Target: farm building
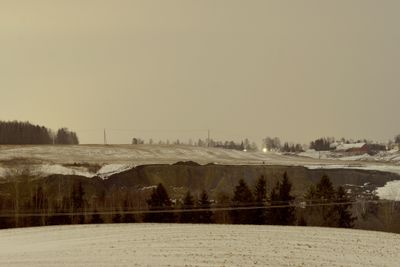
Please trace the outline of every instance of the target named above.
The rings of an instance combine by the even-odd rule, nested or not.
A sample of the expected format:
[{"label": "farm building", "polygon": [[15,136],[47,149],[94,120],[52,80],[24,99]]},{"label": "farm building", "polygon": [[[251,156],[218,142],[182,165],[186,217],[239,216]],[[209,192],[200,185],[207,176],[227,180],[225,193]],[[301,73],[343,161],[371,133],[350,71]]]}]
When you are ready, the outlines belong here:
[{"label": "farm building", "polygon": [[364,143],[354,143],[352,144],[341,144],[336,147],[336,152],[343,152],[356,155],[362,154],[369,153],[369,148],[368,144]]}]

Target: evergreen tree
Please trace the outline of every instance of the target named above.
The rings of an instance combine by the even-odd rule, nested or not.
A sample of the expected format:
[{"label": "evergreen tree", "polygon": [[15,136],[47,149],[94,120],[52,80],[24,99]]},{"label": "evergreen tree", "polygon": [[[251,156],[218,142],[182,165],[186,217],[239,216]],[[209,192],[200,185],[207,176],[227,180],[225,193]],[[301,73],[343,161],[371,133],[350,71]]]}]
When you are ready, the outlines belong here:
[{"label": "evergreen tree", "polygon": [[232,200],[233,204],[232,208],[240,208],[238,209],[232,209],[231,214],[232,222],[235,224],[250,224],[254,223],[254,216],[255,214],[253,209],[245,209],[245,208],[254,206],[254,199],[253,195],[251,191],[242,178],[236,187],[234,192],[234,196]]},{"label": "evergreen tree", "polygon": [[394,140],[395,144],[400,145],[400,134],[399,134],[395,136]]},{"label": "evergreen tree", "polygon": [[288,142],[285,142],[284,145],[281,150],[283,151],[281,152],[290,152],[290,147]]},{"label": "evergreen tree", "polygon": [[320,181],[316,186],[316,196],[318,199],[319,200],[326,201],[330,201],[334,199],[335,195],[335,191],[333,185],[328,176],[324,175],[325,176],[322,176]]},{"label": "evergreen tree", "polygon": [[[266,180],[263,175],[257,180],[255,188],[255,201],[257,206],[260,207],[265,207],[266,205],[266,196],[267,192],[266,185]],[[254,210],[255,216],[254,220],[255,224],[265,224],[267,218],[266,213],[266,209],[264,208],[259,208],[259,209]]]},{"label": "evergreen tree", "polygon": [[201,211],[197,212],[197,217],[196,222],[199,223],[212,223],[213,221],[213,213],[211,210],[210,212],[211,204],[209,200],[207,192],[204,189],[201,194],[200,198],[198,202],[198,208],[202,209],[206,209],[206,211]]},{"label": "evergreen tree", "polygon": [[291,195],[292,185],[288,177],[286,171],[283,176],[282,182],[278,181],[276,185],[271,192],[270,196],[271,206],[284,206],[282,207],[271,208],[269,214],[269,223],[279,225],[293,225],[295,221],[295,215],[294,217],[295,208],[290,206],[292,202],[295,198]]},{"label": "evergreen tree", "polygon": [[[328,176],[324,175],[319,182],[316,187],[316,196],[318,200],[318,202],[316,203],[325,204],[330,203],[335,201],[335,190],[332,183],[329,178]],[[337,224],[337,217],[335,213],[335,208],[332,206],[327,206],[329,205],[325,206],[320,206],[319,209],[321,213],[323,222],[323,226],[336,226]]]},{"label": "evergreen tree", "polygon": [[312,225],[325,226],[336,226],[338,219],[337,213],[335,211],[335,207],[330,205],[329,204],[335,201],[336,194],[333,185],[328,176],[323,175],[320,180],[318,184],[314,187],[310,187],[308,191],[305,196],[307,200],[308,204],[315,205],[306,208],[306,213],[308,218],[308,222]]},{"label": "evergreen tree", "polygon": [[195,221],[195,214],[194,212],[186,211],[187,210],[193,210],[194,208],[194,201],[193,197],[190,192],[188,190],[183,200],[183,204],[181,208],[182,208],[183,212],[180,213],[180,215],[179,222],[184,223],[194,223]]},{"label": "evergreen tree", "polygon": [[55,143],[58,144],[67,144],[74,145],[79,144],[79,141],[77,136],[76,133],[70,131],[66,128],[62,128],[58,130],[56,135],[55,138]]},{"label": "evergreen tree", "polygon": [[347,204],[347,203],[351,202],[349,196],[348,198],[345,191],[343,187],[339,186],[336,193],[336,202],[339,203],[346,203],[346,204],[336,205],[336,210],[338,214],[338,227],[346,228],[350,228],[355,227],[353,223],[356,218],[352,216],[352,214],[350,210],[349,209],[351,208],[351,204]]},{"label": "evergreen tree", "polygon": [[147,201],[148,206],[150,212],[145,214],[144,221],[149,222],[159,222],[168,223],[175,222],[175,216],[173,212],[164,212],[167,210],[173,210],[172,203],[166,190],[162,184],[160,183],[155,190],[154,188],[151,197]]}]

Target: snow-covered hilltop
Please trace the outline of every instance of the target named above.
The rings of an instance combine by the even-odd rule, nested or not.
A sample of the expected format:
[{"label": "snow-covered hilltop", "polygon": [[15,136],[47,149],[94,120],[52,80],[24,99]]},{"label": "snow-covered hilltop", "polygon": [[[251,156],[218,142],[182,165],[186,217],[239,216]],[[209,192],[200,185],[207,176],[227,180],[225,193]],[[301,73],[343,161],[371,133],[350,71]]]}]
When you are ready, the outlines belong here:
[{"label": "snow-covered hilltop", "polygon": [[247,152],[217,148],[198,147],[179,145],[77,145],[70,146],[34,145],[26,146],[0,146],[0,177],[6,177],[15,166],[27,169],[32,173],[36,175],[62,174],[73,175],[79,175],[89,177],[99,176],[105,178],[112,174],[123,171],[138,165],[153,164],[171,164],[181,161],[192,161],[202,164],[251,165],[263,165],[304,166],[310,168],[348,168],[394,172],[400,174],[400,151],[391,151],[373,156],[364,155],[352,157],[345,157],[337,158],[326,152],[309,151],[298,154],[287,155],[279,153]]}]

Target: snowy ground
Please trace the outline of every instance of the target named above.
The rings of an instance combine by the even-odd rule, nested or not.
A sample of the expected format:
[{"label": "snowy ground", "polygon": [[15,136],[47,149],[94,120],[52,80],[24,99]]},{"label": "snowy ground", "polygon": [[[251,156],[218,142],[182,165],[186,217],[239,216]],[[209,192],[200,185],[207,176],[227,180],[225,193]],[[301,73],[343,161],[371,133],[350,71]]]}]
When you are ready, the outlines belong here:
[{"label": "snowy ground", "polygon": [[383,187],[378,188],[376,191],[377,195],[382,199],[392,200],[396,201],[400,201],[400,182],[399,180],[397,181],[393,181],[387,182],[385,186]]},{"label": "snowy ground", "polygon": [[269,226],[219,225],[141,224],[110,224],[108,225],[91,225],[44,227],[4,230],[0,230],[0,266],[7,266],[398,266],[400,259],[400,235],[380,232],[328,228]]},{"label": "snowy ground", "polygon": [[[292,155],[284,155],[276,153],[246,152],[215,148],[209,148],[188,146],[132,145],[108,145],[52,146],[0,146],[0,177],[4,177],[10,169],[15,169],[16,165],[28,168],[31,173],[44,175],[53,174],[73,174],[91,177],[97,175],[105,178],[111,174],[125,170],[137,165],[150,164],[170,164],[180,161],[193,161],[203,164],[211,163],[222,164],[232,164],[236,165],[249,164],[288,165],[305,166],[311,168],[348,168],[387,171],[400,174],[400,165],[395,161],[380,160],[369,161],[353,159],[334,159],[325,157],[317,158],[314,153],[300,156]],[[93,172],[82,166],[70,166],[75,163],[97,164],[103,167],[98,172]],[[400,154],[393,153],[392,158],[397,158]]]},{"label": "snowy ground", "polygon": [[304,152],[297,154],[300,156],[312,158],[317,159],[336,159],[346,161],[353,161],[376,162],[382,162],[391,163],[395,164],[400,165],[400,152],[397,148],[392,150],[386,151],[382,151],[375,155],[364,154],[360,155],[349,156],[338,152],[330,151],[316,151],[311,149]]}]

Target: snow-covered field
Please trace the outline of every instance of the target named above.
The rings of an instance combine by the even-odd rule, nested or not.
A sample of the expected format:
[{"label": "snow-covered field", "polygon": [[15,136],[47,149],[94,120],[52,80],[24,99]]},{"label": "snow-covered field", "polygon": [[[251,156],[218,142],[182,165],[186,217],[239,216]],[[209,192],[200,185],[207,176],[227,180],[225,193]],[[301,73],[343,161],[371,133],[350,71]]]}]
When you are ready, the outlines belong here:
[{"label": "snow-covered field", "polygon": [[[137,165],[150,164],[171,164],[180,161],[193,161],[203,164],[211,163],[222,164],[232,164],[236,165],[249,164],[285,165],[305,166],[309,168],[348,168],[387,171],[400,174],[400,163],[382,160],[369,161],[353,159],[335,159],[324,157],[318,158],[312,153],[308,155],[304,154],[300,156],[292,155],[284,155],[277,153],[246,152],[216,148],[195,147],[191,146],[157,145],[106,145],[55,146],[47,145],[45,146],[0,146],[0,177],[6,176],[9,171],[17,166],[28,168],[31,173],[44,175],[55,174],[74,174],[88,177],[99,176],[105,178],[112,174],[125,170]],[[97,172],[90,170],[84,166],[73,166],[74,163],[80,163],[95,164],[101,167]],[[393,152],[392,158],[400,155]]]},{"label": "snow-covered field", "polygon": [[317,159],[336,159],[346,161],[353,161],[376,162],[380,162],[391,163],[395,164],[400,165],[400,152],[397,148],[392,150],[386,151],[382,151],[374,155],[364,154],[360,155],[356,155],[350,156],[336,152],[326,151],[316,151],[311,149],[304,152],[298,154],[299,156]]},{"label": "snow-covered field", "polygon": [[193,225],[171,224],[111,224],[107,225],[85,225],[44,227],[0,230],[0,266],[7,266],[364,266],[399,266],[400,258],[400,235],[388,233],[357,230],[308,227],[262,226],[228,225]]}]

